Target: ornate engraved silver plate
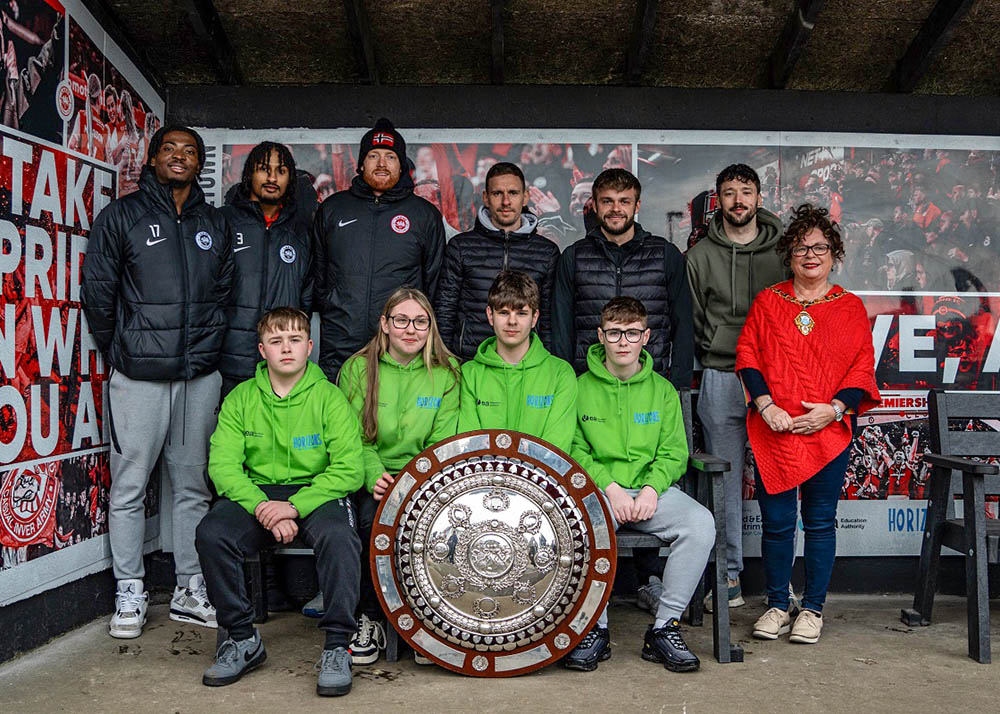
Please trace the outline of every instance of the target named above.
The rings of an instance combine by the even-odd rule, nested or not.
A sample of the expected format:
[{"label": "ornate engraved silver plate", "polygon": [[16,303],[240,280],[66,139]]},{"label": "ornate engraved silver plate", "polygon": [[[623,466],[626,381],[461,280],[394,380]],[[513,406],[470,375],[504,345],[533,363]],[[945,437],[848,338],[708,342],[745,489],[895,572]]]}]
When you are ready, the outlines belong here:
[{"label": "ornate engraved silver plate", "polygon": [[[425,450],[403,471],[419,473],[401,500],[392,498],[396,483],[383,499],[373,529],[373,572],[381,601],[410,644],[445,668],[475,676],[512,676],[541,668],[563,656],[590,629],[607,601],[614,578],[615,542],[604,537],[611,519],[590,478],[583,485],[569,484],[569,473],[583,476],[582,469],[561,451],[537,439],[514,432],[484,431],[453,437]],[[389,504],[399,504],[390,522],[381,511]],[[376,562],[374,552],[387,553],[391,568]],[[522,439],[530,440],[530,449],[522,446]]]}]

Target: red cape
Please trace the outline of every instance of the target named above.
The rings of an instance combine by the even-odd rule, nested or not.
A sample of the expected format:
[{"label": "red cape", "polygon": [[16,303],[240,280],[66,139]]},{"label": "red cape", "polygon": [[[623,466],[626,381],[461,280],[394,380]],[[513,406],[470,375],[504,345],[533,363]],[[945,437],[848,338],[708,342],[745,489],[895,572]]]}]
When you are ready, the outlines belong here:
[{"label": "red cape", "polygon": [[[829,403],[837,392],[845,388],[859,388],[865,392],[856,413],[860,414],[878,405],[880,398],[875,379],[874,351],[867,311],[858,297],[836,286],[827,294],[838,298],[804,308],[778,294],[795,295],[791,280],[763,290],[754,300],[737,344],[735,369],[754,368],[763,374],[776,405],[795,417],[807,412],[800,402]],[[834,422],[814,434],[777,433],[770,429],[756,409],[749,409],[747,419],[749,438],[765,489],[770,495],[794,488],[814,475],[837,456],[850,444],[852,436],[849,421]],[[805,308],[815,324],[809,335],[802,335],[794,319]]]}]

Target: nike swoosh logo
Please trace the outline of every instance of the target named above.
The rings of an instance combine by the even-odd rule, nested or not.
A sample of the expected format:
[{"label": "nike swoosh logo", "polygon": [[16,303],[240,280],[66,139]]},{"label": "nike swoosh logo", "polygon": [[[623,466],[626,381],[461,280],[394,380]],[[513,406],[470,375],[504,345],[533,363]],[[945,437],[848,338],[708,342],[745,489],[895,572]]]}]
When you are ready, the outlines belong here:
[{"label": "nike swoosh logo", "polygon": [[262,640],[252,652],[245,652],[244,657],[244,661],[247,663],[251,661],[255,657],[256,657],[261,648]]},{"label": "nike swoosh logo", "polygon": [[157,244],[166,240],[168,239],[166,238],[161,238],[159,239],[154,241],[150,239],[147,239],[146,244],[148,246],[153,246]]},{"label": "nike swoosh logo", "polygon": [[346,221],[338,220],[338,227],[343,227],[355,222],[360,219],[351,219],[353,220]]},{"label": "nike swoosh logo", "polygon": [[242,246],[244,247],[234,248],[233,252],[235,253],[249,248],[252,246]]}]

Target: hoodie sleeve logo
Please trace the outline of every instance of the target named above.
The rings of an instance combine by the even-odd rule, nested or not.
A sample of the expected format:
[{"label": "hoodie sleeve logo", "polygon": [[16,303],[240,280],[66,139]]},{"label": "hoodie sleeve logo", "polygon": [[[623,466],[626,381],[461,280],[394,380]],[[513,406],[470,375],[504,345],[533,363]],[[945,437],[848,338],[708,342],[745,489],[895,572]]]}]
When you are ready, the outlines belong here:
[{"label": "hoodie sleeve logo", "polygon": [[279,253],[281,260],[287,264],[290,264],[294,262],[296,257],[296,250],[290,245],[285,245],[280,248]]},{"label": "hoodie sleeve logo", "polygon": [[198,247],[203,250],[206,251],[210,250],[213,244],[212,236],[207,231],[199,231],[195,237],[195,241]]},{"label": "hoodie sleeve logo", "polygon": [[391,219],[391,229],[398,234],[406,234],[410,228],[410,221],[408,217],[401,214],[399,214]]}]

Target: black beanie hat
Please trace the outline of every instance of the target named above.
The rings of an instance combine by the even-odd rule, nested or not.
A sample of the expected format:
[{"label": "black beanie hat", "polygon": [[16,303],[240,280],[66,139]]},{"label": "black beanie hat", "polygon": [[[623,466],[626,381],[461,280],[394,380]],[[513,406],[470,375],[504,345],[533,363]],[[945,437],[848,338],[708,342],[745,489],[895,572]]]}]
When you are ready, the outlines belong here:
[{"label": "black beanie hat", "polygon": [[361,140],[357,171],[361,173],[364,160],[368,153],[374,149],[388,149],[396,153],[401,167],[405,168],[407,159],[405,140],[395,129],[392,123],[386,118],[382,117],[377,120],[373,129],[369,130]]}]

